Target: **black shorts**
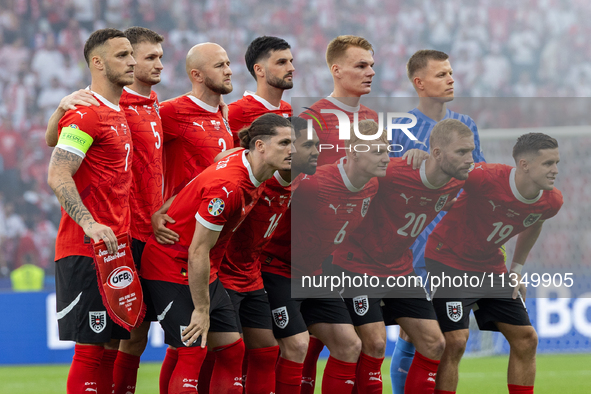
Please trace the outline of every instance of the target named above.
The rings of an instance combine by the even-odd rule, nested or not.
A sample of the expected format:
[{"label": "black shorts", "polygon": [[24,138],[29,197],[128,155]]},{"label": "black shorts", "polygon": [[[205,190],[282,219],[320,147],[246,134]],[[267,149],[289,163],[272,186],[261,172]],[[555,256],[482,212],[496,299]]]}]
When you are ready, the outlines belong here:
[{"label": "black shorts", "polygon": [[[143,280],[144,279],[140,278],[140,284],[141,282],[144,303],[147,308],[145,316],[143,321],[157,321],[156,315],[149,291],[145,285]],[[140,272],[141,264],[141,260],[144,248],[146,243],[136,239],[132,237],[131,249],[134,262],[138,273]]]},{"label": "black shorts", "polygon": [[[485,297],[448,297],[449,291],[443,292],[437,289],[433,295],[433,304],[442,333],[469,328],[469,318],[470,310],[473,310],[480,330],[493,331],[498,331],[497,322],[520,326],[527,326],[531,325],[525,305],[520,294],[517,299],[510,298],[514,289],[507,287],[502,287],[498,275],[494,275],[494,284],[487,283],[488,289]],[[464,271],[457,270],[434,260],[426,259],[426,265],[429,272],[440,272],[444,270],[451,276],[458,276],[465,275]],[[467,272],[468,275],[482,275],[483,273]],[[500,297],[491,298],[490,294],[500,294]],[[507,278],[504,284],[508,283]],[[468,289],[468,294],[472,290]]]},{"label": "black shorts", "polygon": [[384,298],[382,307],[384,319],[386,325],[397,325],[396,319],[405,317],[410,318],[432,320],[438,320],[432,302],[427,297],[426,292],[423,298]]},{"label": "black shorts", "polygon": [[60,340],[70,340],[79,343],[105,343],[113,339],[129,339],[130,335],[128,331],[112,321],[103,302],[98,286],[98,281],[93,259],[86,256],[68,256],[56,261],[56,284],[57,314]]},{"label": "black shorts", "polygon": [[[165,332],[165,343],[174,347],[197,346],[201,345],[201,338],[189,345],[183,342],[181,332],[189,325],[194,307],[189,286],[170,282],[150,280],[144,280],[152,296],[154,307],[157,312],[157,318]],[[209,285],[210,303],[210,332],[238,332],[235,312],[228,294],[218,278]]]},{"label": "black shorts", "polygon": [[275,337],[280,339],[292,336],[307,331],[307,327],[317,323],[344,324],[353,324],[346,306],[342,299],[337,298],[333,299],[318,299],[314,298],[300,299],[293,299],[291,296],[291,279],[279,275],[262,272],[263,280],[269,299],[273,321],[273,332]]},{"label": "black shorts", "polygon": [[237,316],[237,325],[240,333],[242,333],[242,327],[267,329],[272,330],[272,322],[270,306],[266,291],[263,289],[247,292],[239,292],[229,289],[227,290]]}]

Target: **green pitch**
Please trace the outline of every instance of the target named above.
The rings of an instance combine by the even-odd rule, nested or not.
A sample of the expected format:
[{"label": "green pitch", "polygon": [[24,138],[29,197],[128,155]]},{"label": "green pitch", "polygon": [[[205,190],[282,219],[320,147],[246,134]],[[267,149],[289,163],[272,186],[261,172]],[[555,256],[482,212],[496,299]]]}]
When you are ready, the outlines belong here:
[{"label": "green pitch", "polygon": [[[536,394],[564,393],[573,394],[584,394],[591,393],[591,354],[578,354],[576,355],[544,355],[538,357],[538,370],[536,382]],[[66,393],[65,386],[69,366],[61,365],[55,366],[34,366],[0,367],[0,394],[62,394]],[[507,393],[506,376],[507,356],[481,358],[467,358],[463,360],[460,369],[460,382],[457,393],[462,394],[475,393],[482,394]],[[160,363],[145,363],[140,367],[136,394],[158,394],[158,378]],[[391,393],[389,371],[389,360],[385,361],[383,370],[384,393]],[[325,360],[319,360],[319,380],[316,393],[320,393],[321,372],[325,364]]]}]

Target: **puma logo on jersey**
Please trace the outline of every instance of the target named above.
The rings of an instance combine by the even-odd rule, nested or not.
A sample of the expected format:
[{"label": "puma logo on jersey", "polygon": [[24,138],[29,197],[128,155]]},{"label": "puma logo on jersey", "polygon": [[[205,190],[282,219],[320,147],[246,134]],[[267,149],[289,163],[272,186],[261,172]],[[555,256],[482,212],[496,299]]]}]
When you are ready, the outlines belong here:
[{"label": "puma logo on jersey", "polygon": [[337,213],[337,209],[341,206],[339,205],[335,207],[333,204],[329,204],[329,208],[333,209],[335,212],[335,216]]},{"label": "puma logo on jersey", "polygon": [[493,208],[493,212],[495,211],[496,207],[500,207],[500,203],[499,205],[495,205],[493,201],[491,200],[489,200],[490,205],[491,204]]},{"label": "puma logo on jersey", "polygon": [[400,196],[404,198],[406,200],[406,204],[408,204],[409,200],[415,196],[405,197],[407,196],[403,193],[401,193]]},{"label": "puma logo on jersey", "polygon": [[418,140],[414,141],[415,144],[419,144],[425,146],[425,148],[428,148],[426,142],[428,138],[427,136],[424,140],[425,141],[421,141],[417,139]]},{"label": "puma logo on jersey", "polygon": [[81,116],[81,120],[85,114],[88,114],[86,113],[82,113],[79,111],[77,111],[75,112]]},{"label": "puma logo on jersey", "polygon": [[474,169],[479,169],[483,170],[483,169],[482,165],[477,165],[479,166],[475,166]]},{"label": "puma logo on jersey", "polygon": [[205,131],[203,126],[203,122],[200,123],[202,124],[196,123],[198,122],[193,122],[193,125],[201,127],[203,131]]},{"label": "puma logo on jersey", "polygon": [[302,377],[301,384],[307,384],[311,386],[312,387],[314,387],[314,384],[315,380],[308,377]]},{"label": "puma logo on jersey", "polygon": [[303,180],[310,179],[308,175],[306,174],[305,174],[302,179]]},{"label": "puma logo on jersey", "polygon": [[138,113],[137,107],[134,107],[130,105],[129,108],[130,109],[136,112],[136,113],[139,117],[139,111]]},{"label": "puma logo on jersey", "polygon": [[270,207],[271,205],[272,200],[276,197],[274,197],[270,199],[268,198],[270,197],[265,196],[264,199],[264,201],[265,199],[268,203]]},{"label": "puma logo on jersey", "polygon": [[197,390],[198,384],[192,385],[188,383],[184,383],[183,386],[184,387],[195,388],[195,390]]},{"label": "puma logo on jersey", "polygon": [[112,130],[114,130],[115,131],[117,135],[119,135],[118,132],[117,128],[113,126],[110,126]]},{"label": "puma logo on jersey", "polygon": [[222,187],[222,188],[226,193],[228,198],[230,196],[228,195],[234,191],[232,190],[233,191],[229,191],[225,188],[227,187]]},{"label": "puma logo on jersey", "polygon": [[353,385],[356,383],[352,380],[347,380],[346,379],[345,384]]}]

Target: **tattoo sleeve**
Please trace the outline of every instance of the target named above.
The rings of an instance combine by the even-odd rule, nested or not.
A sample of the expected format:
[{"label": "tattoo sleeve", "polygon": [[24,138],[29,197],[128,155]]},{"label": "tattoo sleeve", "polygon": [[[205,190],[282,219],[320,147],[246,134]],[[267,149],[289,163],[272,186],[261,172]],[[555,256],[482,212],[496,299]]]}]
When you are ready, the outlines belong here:
[{"label": "tattoo sleeve", "polygon": [[75,184],[73,176],[81,165],[83,159],[77,155],[60,148],[55,148],[52,154],[49,166],[48,184],[53,190],[61,205],[71,218],[83,228],[87,224],[95,222],[91,214],[84,205]]}]

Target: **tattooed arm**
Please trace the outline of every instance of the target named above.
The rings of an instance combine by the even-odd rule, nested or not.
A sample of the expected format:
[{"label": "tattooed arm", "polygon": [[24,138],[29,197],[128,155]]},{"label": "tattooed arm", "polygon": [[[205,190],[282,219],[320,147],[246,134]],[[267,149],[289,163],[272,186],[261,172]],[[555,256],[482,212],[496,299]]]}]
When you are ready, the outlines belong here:
[{"label": "tattooed arm", "polygon": [[77,224],[81,226],[87,236],[91,238],[96,242],[104,240],[109,251],[112,255],[117,252],[117,240],[115,235],[111,228],[96,222],[82,201],[72,176],[76,173],[82,162],[83,158],[73,153],[67,151],[58,147],[54,149],[51,158],[48,171],[48,183],[57,197],[61,205],[67,213]]}]

